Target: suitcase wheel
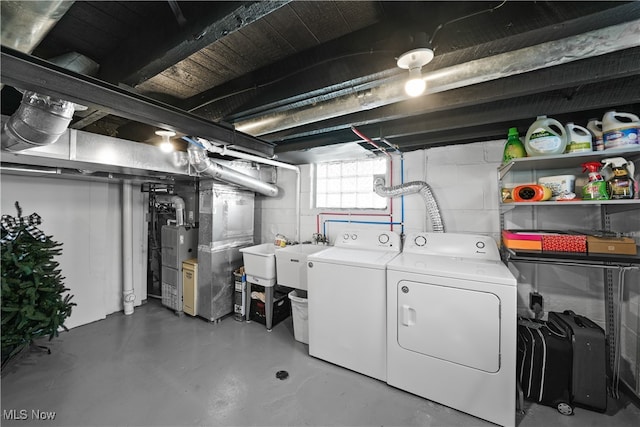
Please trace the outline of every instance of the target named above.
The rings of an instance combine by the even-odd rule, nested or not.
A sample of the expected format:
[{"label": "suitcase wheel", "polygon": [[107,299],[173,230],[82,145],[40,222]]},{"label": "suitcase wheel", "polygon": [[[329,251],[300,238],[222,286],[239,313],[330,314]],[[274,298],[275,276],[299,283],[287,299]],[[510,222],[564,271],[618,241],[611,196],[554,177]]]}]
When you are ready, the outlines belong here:
[{"label": "suitcase wheel", "polygon": [[568,403],[564,401],[559,401],[556,406],[557,410],[563,415],[567,415],[568,416],[573,415],[573,407]]}]

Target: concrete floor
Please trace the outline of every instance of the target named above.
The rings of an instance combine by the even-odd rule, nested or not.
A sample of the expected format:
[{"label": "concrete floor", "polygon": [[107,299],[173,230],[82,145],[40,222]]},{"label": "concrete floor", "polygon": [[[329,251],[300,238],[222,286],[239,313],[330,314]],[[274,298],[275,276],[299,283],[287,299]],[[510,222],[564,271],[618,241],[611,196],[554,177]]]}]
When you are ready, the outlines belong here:
[{"label": "concrete floor", "polygon": [[[116,313],[103,320],[65,332],[48,344],[53,353],[28,352],[8,365],[2,375],[2,425],[93,426],[330,426],[488,426],[492,424],[388,386],[384,383],[308,356],[307,346],[294,340],[291,317],[278,325],[270,332],[257,322],[241,323],[229,317],[214,325],[199,318],[179,317],[153,300],[135,310],[132,316]],[[602,414],[577,408],[574,416],[562,416],[553,408],[526,403],[526,414],[517,416],[517,426],[638,426],[640,421],[640,409],[624,399],[610,401],[608,413]],[[39,422],[32,411],[55,412],[55,418]],[[290,373],[286,380],[276,379],[276,373],[282,369]],[[26,421],[9,418],[21,418],[24,413]]]}]

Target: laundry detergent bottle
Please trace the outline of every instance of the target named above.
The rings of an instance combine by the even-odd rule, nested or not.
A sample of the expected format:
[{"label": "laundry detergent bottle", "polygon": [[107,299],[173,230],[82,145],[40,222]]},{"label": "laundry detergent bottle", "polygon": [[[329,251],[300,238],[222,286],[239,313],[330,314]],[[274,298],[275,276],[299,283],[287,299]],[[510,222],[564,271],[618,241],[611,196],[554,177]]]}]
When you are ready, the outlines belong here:
[{"label": "laundry detergent bottle", "polygon": [[504,148],[503,159],[503,164],[506,164],[516,158],[520,158],[528,156],[524,146],[520,140],[519,135],[517,128],[513,127],[508,130],[508,138]]},{"label": "laundry detergent bottle", "polygon": [[565,125],[565,127],[567,138],[566,153],[572,153],[588,152],[592,151],[592,135],[588,129],[570,122]]},{"label": "laundry detergent bottle", "polygon": [[608,111],[603,117],[602,123],[604,138],[604,150],[622,148],[637,147],[640,143],[639,138],[640,118],[634,114],[614,111]]},{"label": "laundry detergent bottle", "polygon": [[555,119],[544,116],[538,116],[537,119],[529,128],[525,138],[525,148],[529,156],[538,156],[564,154],[567,142],[566,131],[562,124]]},{"label": "laundry detergent bottle", "polygon": [[587,162],[582,164],[584,173],[588,171],[588,181],[582,189],[583,200],[609,200],[607,184],[600,172],[601,164],[598,162]]},{"label": "laundry detergent bottle", "polygon": [[593,151],[603,151],[604,149],[603,130],[602,126],[602,122],[596,118],[593,118],[588,120],[587,129],[592,133],[593,139]]}]

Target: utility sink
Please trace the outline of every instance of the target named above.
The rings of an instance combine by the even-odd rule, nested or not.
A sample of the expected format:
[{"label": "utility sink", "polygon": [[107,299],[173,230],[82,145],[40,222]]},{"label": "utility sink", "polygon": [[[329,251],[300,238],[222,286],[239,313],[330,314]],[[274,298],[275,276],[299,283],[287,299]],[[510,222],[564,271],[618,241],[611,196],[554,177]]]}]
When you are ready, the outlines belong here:
[{"label": "utility sink", "polygon": [[284,247],[275,251],[277,278],[277,284],[297,289],[307,290],[307,256],[328,248],[328,246],[311,244],[298,244]]},{"label": "utility sink", "polygon": [[243,254],[243,259],[246,277],[252,276],[269,281],[273,281],[275,284],[276,275],[275,254],[278,247],[271,243],[267,243],[240,249]]}]

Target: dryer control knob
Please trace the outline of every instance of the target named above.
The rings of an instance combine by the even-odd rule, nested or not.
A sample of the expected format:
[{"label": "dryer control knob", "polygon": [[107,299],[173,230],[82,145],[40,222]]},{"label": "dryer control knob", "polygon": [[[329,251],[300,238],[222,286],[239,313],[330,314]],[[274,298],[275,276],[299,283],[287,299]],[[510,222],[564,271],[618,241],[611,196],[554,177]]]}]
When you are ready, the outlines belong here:
[{"label": "dryer control knob", "polygon": [[348,235],[350,234],[345,233],[343,236],[344,241],[345,240],[348,240],[350,236]]},{"label": "dryer control knob", "polygon": [[483,241],[480,241],[476,242],[476,246],[478,249],[482,249],[485,248],[485,243]]},{"label": "dryer control knob", "polygon": [[381,244],[385,244],[389,242],[390,238],[388,234],[384,233],[379,235],[378,239]]},{"label": "dryer control knob", "polygon": [[351,237],[353,240],[357,240],[358,236],[357,234],[352,234]]},{"label": "dryer control knob", "polygon": [[418,246],[425,246],[427,242],[426,237],[419,235],[421,236],[417,236],[414,240],[415,245]]},{"label": "dryer control knob", "polygon": [[308,262],[308,267],[311,268],[313,267],[313,262]]}]

